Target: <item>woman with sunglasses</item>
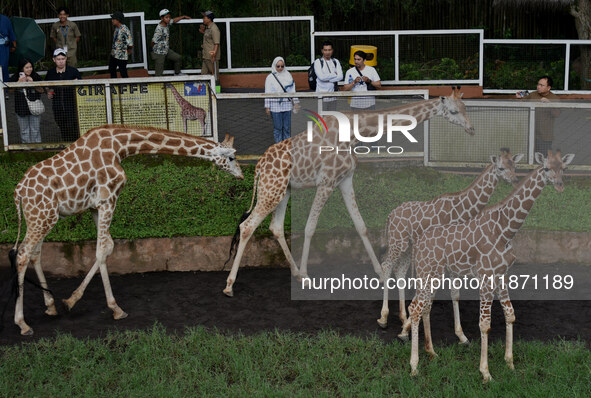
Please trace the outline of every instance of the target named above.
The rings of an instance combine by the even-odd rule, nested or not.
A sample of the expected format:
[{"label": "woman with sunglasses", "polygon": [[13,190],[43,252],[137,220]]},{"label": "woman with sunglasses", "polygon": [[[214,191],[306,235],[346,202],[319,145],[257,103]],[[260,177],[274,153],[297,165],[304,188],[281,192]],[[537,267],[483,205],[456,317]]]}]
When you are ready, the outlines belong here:
[{"label": "woman with sunglasses", "polygon": [[[284,98],[265,98],[265,108],[267,115],[271,115],[273,121],[274,135],[274,139],[276,143],[284,140],[290,137],[291,125],[291,110],[296,114],[299,109],[299,98]],[[281,57],[276,57],[272,64],[272,72],[267,77],[265,83],[265,93],[296,93],[295,83],[291,75],[286,69],[285,60]]]}]

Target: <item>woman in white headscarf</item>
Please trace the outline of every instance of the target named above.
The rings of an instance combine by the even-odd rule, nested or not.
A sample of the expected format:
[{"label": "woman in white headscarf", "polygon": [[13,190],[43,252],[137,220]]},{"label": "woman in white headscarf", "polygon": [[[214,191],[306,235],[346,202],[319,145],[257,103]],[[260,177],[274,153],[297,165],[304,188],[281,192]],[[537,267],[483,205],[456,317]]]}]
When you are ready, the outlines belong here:
[{"label": "woman in white headscarf", "polygon": [[[293,108],[295,114],[299,109],[299,98],[265,98],[265,106],[267,115],[271,115],[273,120],[274,134],[274,139],[276,143],[286,139],[290,137],[291,123],[291,112]],[[272,73],[267,76],[265,83],[265,93],[296,93],[295,83],[291,75],[286,69],[285,60],[281,57],[276,57],[272,64]]]}]

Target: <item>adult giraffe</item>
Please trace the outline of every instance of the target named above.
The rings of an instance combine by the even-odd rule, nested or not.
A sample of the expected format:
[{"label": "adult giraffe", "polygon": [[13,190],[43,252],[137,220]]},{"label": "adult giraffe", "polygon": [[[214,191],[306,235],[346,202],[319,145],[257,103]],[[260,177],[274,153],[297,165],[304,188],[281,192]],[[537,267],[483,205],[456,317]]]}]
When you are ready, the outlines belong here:
[{"label": "adult giraffe", "polygon": [[[350,136],[350,142],[338,142],[339,127],[335,117],[327,117],[327,131],[323,132],[315,125],[312,141],[308,143],[306,131],[273,145],[261,156],[256,166],[251,207],[243,216],[230,250],[230,257],[236,245],[238,245],[235,258],[223,292],[228,296],[233,296],[233,287],[244,250],[248,241],[257,227],[269,213],[273,213],[270,229],[279,243],[290,265],[292,275],[307,278],[307,263],[311,239],[315,231],[320,212],[336,186],[340,189],[347,209],[362,240],[376,273],[381,276],[381,267],[367,236],[367,230],[356,203],[352,179],[357,163],[356,155],[349,150],[359,142],[354,136]],[[380,117],[385,114],[398,114],[414,116],[418,124],[439,114],[452,123],[462,126],[468,134],[473,135],[474,130],[468,116],[458,88],[452,88],[452,95],[385,109],[360,113],[344,112],[353,126],[354,115],[358,116],[358,124],[361,135],[367,136],[374,132]],[[301,265],[299,269],[295,263],[284,236],[284,219],[291,188],[312,188],[317,187],[316,193],[306,225]],[[320,147],[337,146],[339,150],[319,153]]]},{"label": "adult giraffe", "polygon": [[481,348],[480,369],[484,383],[492,380],[488,366],[488,336],[491,325],[491,309],[493,298],[496,293],[503,309],[506,325],[505,361],[510,369],[514,369],[512,345],[515,316],[506,284],[506,275],[515,259],[512,240],[524,222],[535,202],[547,184],[552,184],[558,193],[565,189],[562,179],[563,171],[574,158],[575,154],[568,154],[562,157],[560,151],[553,154],[549,149],[547,159],[540,153],[535,153],[535,159],[541,166],[532,171],[503,201],[483,211],[467,222],[435,226],[427,229],[414,245],[413,258],[416,271],[416,278],[422,282],[418,287],[409,309],[412,331],[412,343],[410,363],[412,375],[418,374],[418,330],[421,316],[425,333],[425,350],[432,356],[436,356],[432,343],[430,325],[430,310],[436,289],[430,281],[441,278],[446,271],[453,276],[477,278],[480,282],[480,311],[479,326],[481,333]]},{"label": "adult giraffe", "polygon": [[[70,310],[82,296],[86,287],[98,269],[100,270],[108,305],[115,319],[123,319],[128,315],[118,306],[112,293],[105,260],[112,252],[114,244],[109,232],[109,228],[118,197],[126,181],[126,175],[120,163],[126,157],[142,153],[179,155],[200,158],[214,162],[220,168],[241,179],[243,175],[239,165],[236,161],[233,137],[229,136],[221,143],[180,133],[149,127],[118,125],[105,125],[90,130],[64,150],[30,168],[15,189],[14,200],[18,215],[18,233],[16,242],[9,256],[18,273],[18,296],[16,304],[14,322],[20,327],[22,335],[30,335],[34,332],[24,321],[23,302],[25,272],[29,262],[33,264],[43,290],[47,315],[57,315],[53,297],[47,287],[40,260],[42,242],[61,216],[76,214],[91,208],[97,229],[96,261],[82,283],[64,303]],[[27,231],[21,247],[17,250],[21,226],[21,207],[27,226]]]}]

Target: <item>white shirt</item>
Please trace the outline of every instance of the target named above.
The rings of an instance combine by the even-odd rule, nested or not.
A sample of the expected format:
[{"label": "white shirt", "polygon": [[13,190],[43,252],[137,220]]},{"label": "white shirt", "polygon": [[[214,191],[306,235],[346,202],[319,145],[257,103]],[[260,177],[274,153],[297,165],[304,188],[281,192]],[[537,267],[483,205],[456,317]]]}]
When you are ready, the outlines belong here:
[{"label": "white shirt", "polygon": [[[299,98],[265,98],[265,103],[264,107],[269,108],[271,112],[282,112],[291,111],[293,107],[293,103],[299,103]],[[284,93],[283,89],[279,85],[272,73],[267,76],[265,83],[265,93]],[[296,93],[295,82],[292,80],[290,84],[284,85],[284,87],[287,93]]]},{"label": "white shirt", "polygon": [[[334,92],[334,83],[343,80],[343,75],[341,65],[338,59],[332,58],[328,61],[322,57],[314,61],[314,69],[317,77],[316,81],[317,83],[315,92]],[[335,96],[330,98],[325,98],[324,101],[332,101],[336,100]]]},{"label": "white shirt", "polygon": [[[375,105],[375,97],[371,96],[372,97],[351,97],[351,107],[356,108],[367,108]],[[365,65],[364,69],[360,71],[363,76],[367,76],[371,81],[380,81],[380,78],[376,70],[372,66]],[[345,84],[350,84],[354,82],[356,78],[360,76],[355,67],[353,67],[346,72],[345,79]],[[366,83],[362,81],[360,81],[353,86],[351,91],[358,92],[366,92],[368,91]]]}]

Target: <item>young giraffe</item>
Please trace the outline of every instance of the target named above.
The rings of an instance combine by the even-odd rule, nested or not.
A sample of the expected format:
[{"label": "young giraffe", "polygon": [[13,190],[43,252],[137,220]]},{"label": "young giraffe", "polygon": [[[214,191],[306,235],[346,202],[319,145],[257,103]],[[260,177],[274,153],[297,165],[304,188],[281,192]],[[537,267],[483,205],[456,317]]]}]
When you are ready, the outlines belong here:
[{"label": "young giraffe", "polygon": [[418,329],[421,316],[423,320],[425,333],[425,349],[432,356],[436,355],[433,349],[429,319],[432,302],[435,292],[429,293],[433,286],[428,282],[435,278],[441,278],[446,271],[455,276],[466,276],[476,278],[480,281],[480,314],[481,348],[480,369],[484,383],[492,379],[488,367],[488,334],[490,330],[492,301],[496,292],[504,312],[506,325],[506,339],[505,360],[510,369],[514,369],[512,347],[515,316],[510,300],[507,288],[498,282],[505,277],[515,258],[511,242],[546,184],[552,183],[558,192],[562,192],[564,188],[562,177],[565,166],[572,162],[575,154],[568,154],[561,158],[560,150],[554,154],[549,149],[547,159],[540,153],[535,154],[536,162],[542,165],[531,172],[503,201],[483,211],[471,220],[461,223],[430,227],[416,242],[413,255],[417,276],[423,283],[422,288],[417,290],[409,309],[412,326],[412,348],[410,362],[413,376],[417,374],[418,356]]},{"label": "young giraffe", "polygon": [[[290,265],[292,275],[307,278],[307,263],[311,239],[314,233],[321,210],[336,186],[340,189],[347,209],[361,238],[376,273],[381,276],[382,270],[367,236],[367,230],[356,203],[352,180],[357,161],[355,154],[347,152],[359,141],[352,135],[350,142],[338,142],[338,124],[335,117],[329,117],[327,121],[327,131],[323,133],[315,125],[312,143],[308,142],[306,131],[269,147],[259,160],[256,166],[251,207],[243,216],[230,250],[231,255],[237,243],[236,255],[223,293],[233,297],[233,287],[244,250],[249,239],[259,224],[272,212],[270,229],[279,243]],[[419,124],[439,114],[452,123],[462,126],[468,134],[474,135],[474,130],[468,117],[458,86],[450,96],[427,100],[391,108],[357,114],[360,133],[366,136],[373,133],[379,117],[385,114],[401,114],[414,116]],[[296,265],[284,237],[284,219],[291,188],[313,188],[317,189],[306,225],[304,243],[300,270]],[[321,146],[337,146],[338,150],[318,155]],[[353,122],[354,112],[343,112]]]},{"label": "young giraffe", "polygon": [[188,132],[187,120],[199,120],[201,124],[202,128],[202,133],[205,134],[206,132],[205,128],[207,112],[203,109],[199,107],[193,105],[184,98],[180,94],[171,83],[167,83],[166,87],[170,88],[176,101],[181,108],[181,116],[183,119],[185,133],[189,133]]},{"label": "young giraffe", "polygon": [[[108,305],[113,311],[114,319],[126,318],[127,314],[117,305],[111,290],[105,259],[113,252],[113,241],[109,233],[109,228],[118,197],[126,182],[126,175],[120,163],[125,157],[145,153],[155,154],[160,153],[201,158],[211,161],[223,170],[242,180],[243,176],[239,165],[235,159],[235,150],[232,146],[234,138],[227,136],[222,144],[208,140],[180,133],[148,127],[117,125],[105,125],[91,130],[64,150],[30,168],[15,189],[14,200],[18,215],[18,231],[17,240],[9,256],[18,270],[18,293],[14,322],[20,327],[22,335],[31,335],[34,331],[24,322],[23,301],[25,271],[30,261],[33,265],[42,287],[47,290],[47,285],[40,262],[41,248],[43,240],[61,216],[76,214],[91,209],[97,229],[96,261],[82,283],[64,303],[70,310],[82,296],[86,287],[98,269],[100,269]],[[47,315],[57,315],[54,299],[48,290],[43,291]],[[21,246],[17,252],[21,226],[21,207],[27,226],[27,231]]]},{"label": "young giraffe", "polygon": [[[515,164],[519,162],[524,155],[520,154],[513,156],[508,148],[501,148],[501,156],[491,155],[491,164],[465,189],[459,192],[443,194],[429,201],[422,202],[418,201],[405,202],[396,208],[390,213],[386,228],[386,234],[388,238],[388,252],[386,258],[381,264],[384,271],[383,304],[378,324],[383,328],[387,328],[387,320],[389,313],[387,280],[394,270],[396,281],[404,278],[411,263],[412,244],[430,226],[447,224],[466,221],[478,214],[488,203],[500,178],[511,184],[516,184]],[[462,331],[459,319],[459,309],[458,305],[459,291],[452,294],[454,306],[455,331],[461,343],[469,342]],[[399,289],[399,317],[404,326],[407,320],[404,289]],[[408,328],[403,330],[398,337],[404,340],[408,339]]]}]

